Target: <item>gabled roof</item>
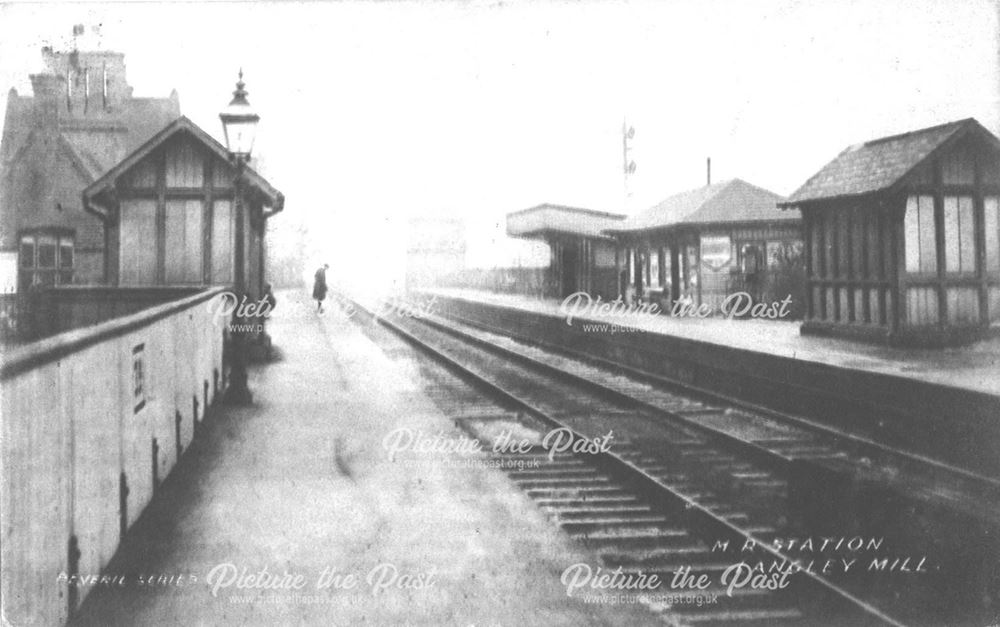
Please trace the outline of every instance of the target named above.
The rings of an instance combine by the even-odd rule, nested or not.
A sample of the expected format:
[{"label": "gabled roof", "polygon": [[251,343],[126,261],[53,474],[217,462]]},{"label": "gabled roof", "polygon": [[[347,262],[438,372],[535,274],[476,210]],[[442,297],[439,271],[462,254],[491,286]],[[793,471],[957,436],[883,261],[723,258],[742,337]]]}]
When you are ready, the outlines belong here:
[{"label": "gabled roof", "polygon": [[627,217],[622,214],[546,203],[507,214],[507,235],[514,237],[527,237],[532,238],[543,237],[547,234],[562,234],[600,238],[608,238],[602,232],[619,224]]},{"label": "gabled roof", "polygon": [[873,193],[889,189],[900,183],[908,174],[938,151],[970,133],[978,134],[1000,150],[1000,141],[971,117],[966,119],[873,140],[848,147],[804,183],[782,206],[790,206],[813,201]]},{"label": "gabled roof", "polygon": [[[119,110],[112,113],[99,113],[89,117],[82,114],[68,116],[64,113],[59,117],[57,130],[74,154],[74,158],[85,164],[92,180],[110,168],[127,154],[140,146],[164,126],[179,115],[179,102],[175,91],[169,98],[130,98],[122,102]],[[31,142],[34,125],[31,119],[35,96],[19,96],[13,88],[8,95],[8,106],[4,128],[3,151],[0,155],[0,162],[11,160]]]},{"label": "gabled roof", "polygon": [[[180,114],[179,101],[175,91],[168,98],[127,98],[115,104],[113,110],[95,109],[88,112],[60,110],[56,116],[52,116],[50,126],[40,126],[36,116],[37,107],[44,106],[38,96],[21,96],[12,88],[9,92],[2,139],[0,143],[0,246],[10,246],[18,229],[41,219],[37,193],[28,193],[29,187],[13,185],[12,174],[19,172],[24,176],[42,181],[61,207],[69,210],[45,219],[56,225],[84,225],[94,222],[93,217],[81,211],[78,204],[82,187],[91,182]],[[56,151],[66,157],[80,177],[78,182],[62,177],[48,165],[54,162],[28,158],[42,137],[53,138]],[[95,236],[78,239],[78,245],[90,246],[99,244],[102,239],[100,224],[96,223],[94,227]]]},{"label": "gabled roof", "polygon": [[631,217],[608,232],[623,233],[659,229],[676,226],[797,220],[798,216],[778,209],[777,203],[784,200],[783,196],[735,178],[670,196],[653,207]]},{"label": "gabled roof", "polygon": [[[110,188],[118,178],[145,158],[154,150],[176,134],[184,132],[190,135],[210,151],[224,161],[228,162],[229,154],[226,148],[214,138],[185,116],[180,116],[157,133],[145,143],[115,165],[83,191],[84,206],[90,206],[100,194]],[[242,174],[247,183],[258,190],[265,199],[265,205],[273,208],[275,212],[283,208],[284,196],[248,165]]]}]

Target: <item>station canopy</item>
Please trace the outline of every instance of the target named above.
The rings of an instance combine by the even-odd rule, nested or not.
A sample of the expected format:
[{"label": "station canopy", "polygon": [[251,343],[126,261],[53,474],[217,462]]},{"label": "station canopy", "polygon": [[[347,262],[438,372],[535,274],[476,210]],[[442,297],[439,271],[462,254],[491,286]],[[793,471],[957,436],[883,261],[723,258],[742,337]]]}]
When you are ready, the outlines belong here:
[{"label": "station canopy", "polygon": [[703,226],[708,225],[799,220],[799,216],[779,209],[777,204],[785,200],[782,196],[739,179],[734,178],[671,196],[654,206],[627,219],[606,231],[613,234],[627,234],[686,226]]},{"label": "station canopy", "polygon": [[507,214],[507,234],[512,237],[542,239],[558,235],[580,236],[601,239],[610,239],[603,231],[616,227],[625,219],[626,215],[580,208],[550,204],[543,204]]}]

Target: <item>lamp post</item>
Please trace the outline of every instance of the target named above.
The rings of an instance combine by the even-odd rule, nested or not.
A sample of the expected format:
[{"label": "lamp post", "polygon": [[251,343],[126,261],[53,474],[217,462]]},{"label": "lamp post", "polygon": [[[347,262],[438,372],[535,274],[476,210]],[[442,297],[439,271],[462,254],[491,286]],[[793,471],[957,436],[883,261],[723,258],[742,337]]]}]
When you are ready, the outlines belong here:
[{"label": "lamp post", "polygon": [[[232,101],[220,114],[230,160],[234,167],[234,209],[235,215],[234,286],[238,303],[247,295],[248,287],[246,283],[245,260],[246,219],[244,208],[242,182],[243,174],[252,152],[259,116],[249,104],[241,68]],[[231,360],[230,381],[226,391],[225,399],[228,403],[245,405],[252,403],[252,394],[247,385],[247,369],[248,355],[246,321],[239,318],[234,311],[231,339]]]}]

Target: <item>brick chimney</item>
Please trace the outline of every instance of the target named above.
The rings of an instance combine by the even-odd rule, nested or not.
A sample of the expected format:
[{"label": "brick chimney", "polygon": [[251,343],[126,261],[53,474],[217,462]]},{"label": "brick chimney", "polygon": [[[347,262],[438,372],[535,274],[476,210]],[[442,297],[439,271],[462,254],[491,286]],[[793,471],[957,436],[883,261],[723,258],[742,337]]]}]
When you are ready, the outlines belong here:
[{"label": "brick chimney", "polygon": [[65,107],[65,79],[55,74],[44,73],[30,75],[34,99],[32,110],[33,125],[37,127],[55,129],[58,122],[60,109]]},{"label": "brick chimney", "polygon": [[49,72],[62,77],[70,81],[70,88],[66,94],[71,115],[75,117],[86,115],[93,115],[116,109],[132,95],[132,89],[127,80],[123,53],[103,50],[91,51],[74,50],[69,52],[55,51],[50,48],[42,48],[43,61]]}]

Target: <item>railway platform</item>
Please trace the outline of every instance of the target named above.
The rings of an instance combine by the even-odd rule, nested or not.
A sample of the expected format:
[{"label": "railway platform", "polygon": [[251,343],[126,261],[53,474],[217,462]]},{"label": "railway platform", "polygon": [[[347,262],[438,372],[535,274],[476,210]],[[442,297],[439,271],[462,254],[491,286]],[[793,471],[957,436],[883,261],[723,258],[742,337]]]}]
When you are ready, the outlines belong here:
[{"label": "railway platform", "polygon": [[[624,317],[582,315],[578,319],[617,323],[622,327],[631,327],[646,332],[670,336],[852,370],[900,377],[1000,396],[1000,337],[987,340],[965,347],[940,349],[910,349],[881,346],[834,338],[804,335],[799,332],[800,321],[711,318],[697,319],[692,317],[661,315],[656,316],[632,315]],[[475,301],[562,317],[561,301],[473,290],[437,288],[426,292],[446,297]],[[632,332],[620,329],[623,334]]]},{"label": "railway platform", "polygon": [[798,323],[775,320],[735,320],[643,314],[613,315],[578,310],[570,321],[559,301],[471,290],[437,288],[418,293],[413,306],[533,342],[657,376],[715,394],[772,410],[813,420],[819,426],[902,449],[950,465],[996,476],[1000,471],[995,452],[1000,432],[1000,339],[987,340],[968,347],[936,350],[900,349],[835,339],[800,335]]},{"label": "railway platform", "polygon": [[641,605],[594,605],[569,596],[559,576],[569,566],[594,560],[545,519],[540,510],[500,472],[490,468],[453,464],[458,455],[445,447],[397,447],[392,460],[384,440],[401,429],[460,442],[461,434],[415,382],[406,360],[388,357],[347,318],[332,311],[317,316],[305,294],[279,293],[279,306],[268,327],[278,351],[275,361],[250,371],[256,404],[247,408],[215,407],[198,439],[163,484],[99,580],[87,580],[91,589],[73,625],[194,624],[288,625],[292,624],[569,625],[653,623],[653,616]]}]

